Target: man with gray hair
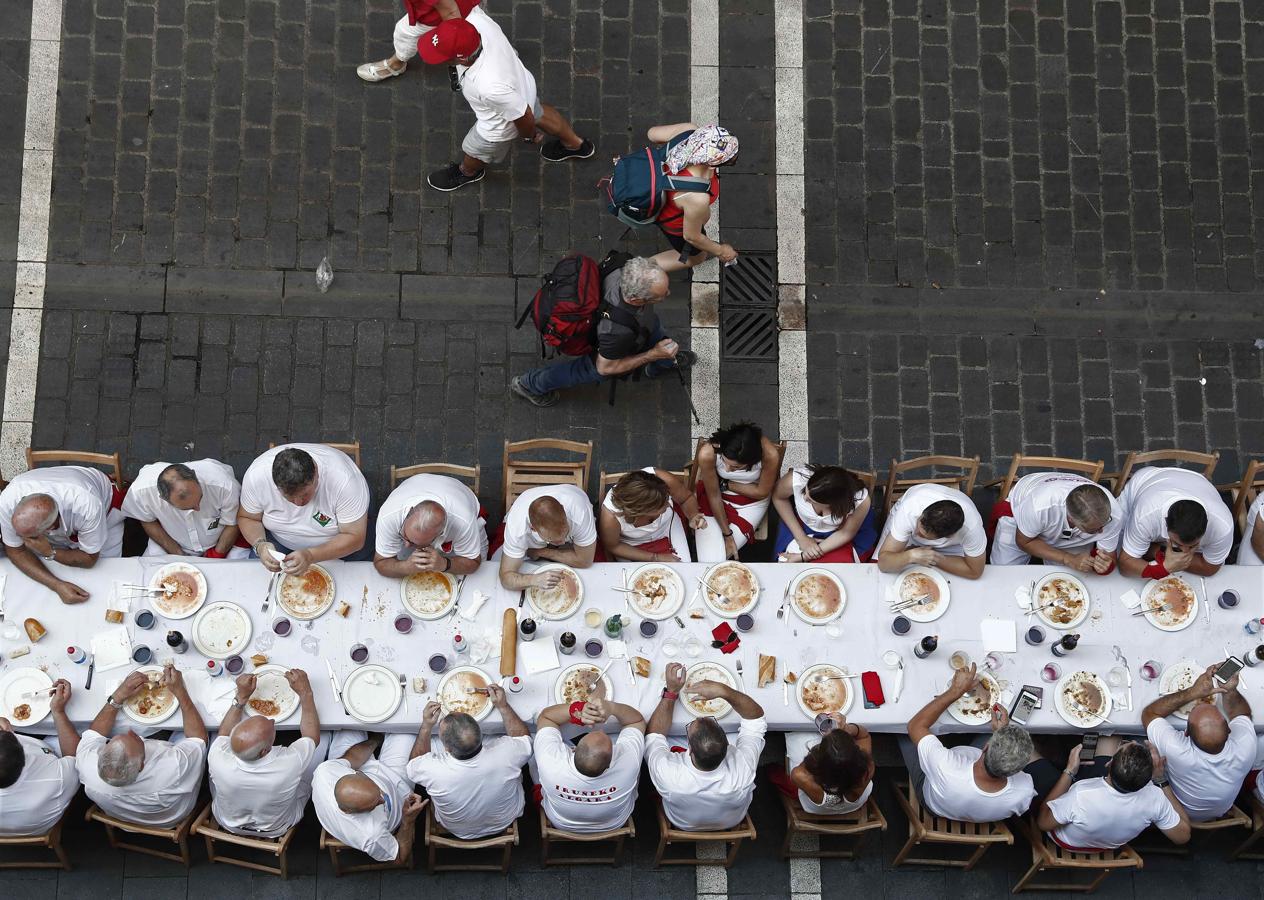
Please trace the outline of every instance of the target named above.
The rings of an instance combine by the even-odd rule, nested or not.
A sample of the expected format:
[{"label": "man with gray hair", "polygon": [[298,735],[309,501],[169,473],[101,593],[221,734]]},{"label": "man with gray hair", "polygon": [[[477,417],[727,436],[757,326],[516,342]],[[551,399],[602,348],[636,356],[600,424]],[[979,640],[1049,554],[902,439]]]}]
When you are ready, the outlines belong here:
[{"label": "man with gray hair", "polygon": [[450,573],[454,575],[468,575],[476,570],[486,555],[488,544],[484,514],[474,493],[456,478],[422,472],[407,478],[390,494],[379,510],[376,527],[374,565],[378,572],[387,577],[403,578],[418,572]]},{"label": "man with gray hair", "polygon": [[994,565],[1027,565],[1033,557],[1083,573],[1107,574],[1114,569],[1124,521],[1115,497],[1101,486],[1080,475],[1061,472],[1038,472],[1023,477],[1014,484],[1006,500],[999,501],[993,508],[992,515],[995,531],[989,562]]},{"label": "man with gray hair", "polygon": [[186,555],[213,558],[247,558],[250,548],[238,539],[237,517],[240,487],[231,466],[210,458],[183,463],[156,462],[143,467],[130,487],[121,508],[125,516],[139,521],[150,539],[144,555]]},{"label": "man with gray hair", "polygon": [[900,748],[914,788],[925,804],[936,815],[960,821],[980,823],[999,821],[1026,812],[1039,793],[1033,775],[1040,775],[1045,782],[1044,769],[1027,732],[1011,722],[1003,710],[993,709],[991,736],[982,736],[971,745],[948,748],[931,731],[932,726],[957,700],[980,684],[975,665],[957,670],[947,689],[932,700],[908,722],[908,736],[899,738]]},{"label": "man with gray hair", "polygon": [[686,370],[694,364],[697,357],[692,351],[680,349],[678,343],[667,336],[652,307],[668,297],[670,289],[668,276],[653,259],[612,253],[602,264],[602,299],[594,335],[595,351],[589,354],[535,369],[511,378],[510,392],[538,407],[552,406],[559,400],[559,391],[587,384],[598,384],[611,379],[657,377],[673,369]]},{"label": "man with gray hair", "polygon": [[[184,684],[180,671],[168,662],[156,684],[151,676],[137,671],[130,673],[109,697],[81,739],[76,754],[76,765],[87,796],[107,814],[140,825],[164,829],[175,825],[191,814],[198,798],[208,738],[206,728]],[[178,703],[184,732],[173,734],[170,741],[143,739],[131,730],[107,739],[114,728],[118,712],[126,702],[145,692],[150,705]]]},{"label": "man with gray hair", "polygon": [[[219,731],[208,752],[208,765],[215,820],[228,831],[241,835],[278,839],[301,820],[311,792],[312,773],[327,752],[328,742],[322,738],[312,689],[306,671],[291,668],[284,676],[301,703],[300,738],[287,746],[274,745],[276,731],[273,719],[263,713],[276,713],[259,704],[257,716],[245,712],[258,686],[256,674],[239,675],[234,703],[220,723]],[[262,705],[271,701],[254,701]]]},{"label": "man with gray hair", "polygon": [[[476,839],[503,832],[521,815],[524,807],[522,768],[531,756],[531,741],[526,725],[508,704],[504,690],[496,684],[487,686],[487,700],[500,712],[506,735],[484,741],[477,720],[464,713],[451,713],[441,719],[442,708],[432,700],[424,710],[413,758],[408,763],[407,776],[426,790],[434,807],[434,816],[439,825],[460,839]],[[440,742],[432,742],[431,733],[437,722]]]}]

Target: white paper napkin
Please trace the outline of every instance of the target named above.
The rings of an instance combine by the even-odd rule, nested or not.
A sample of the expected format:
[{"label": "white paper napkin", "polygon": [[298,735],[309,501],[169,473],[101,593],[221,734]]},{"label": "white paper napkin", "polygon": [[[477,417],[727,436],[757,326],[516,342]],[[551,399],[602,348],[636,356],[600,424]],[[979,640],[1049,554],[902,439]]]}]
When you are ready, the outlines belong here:
[{"label": "white paper napkin", "polygon": [[1133,589],[1132,588],[1120,595],[1120,600],[1126,609],[1133,610],[1140,606],[1142,599],[1140,595]]},{"label": "white paper napkin", "polygon": [[517,652],[519,661],[523,664],[525,673],[529,675],[534,675],[559,668],[560,664],[554,643],[548,640],[535,640],[520,643]]},{"label": "white paper napkin", "polygon": [[1016,587],[1014,593],[1015,599],[1020,609],[1026,613],[1031,611],[1032,603],[1032,599],[1030,585]]},{"label": "white paper napkin", "polygon": [[236,689],[235,681],[231,677],[225,676],[215,677],[204,671],[184,672],[184,680],[196,702],[207,712],[208,716],[216,720],[222,720],[229,710],[233,702]]},{"label": "white paper napkin", "polygon": [[459,604],[458,613],[460,617],[468,621],[473,621],[482,607],[490,597],[480,591],[475,590]]},{"label": "white paper napkin", "polygon": [[90,638],[90,648],[95,658],[96,672],[102,672],[130,664],[132,648],[126,629],[120,626],[99,632]]},{"label": "white paper napkin", "polygon": [[608,658],[613,659],[618,659],[627,658],[628,653],[626,643],[622,640],[608,640],[606,644],[606,650]]},{"label": "white paper napkin", "polygon": [[981,635],[985,653],[992,652],[1014,653],[1017,649],[1016,640],[1016,627],[1014,621],[991,618],[985,618],[980,623]]}]

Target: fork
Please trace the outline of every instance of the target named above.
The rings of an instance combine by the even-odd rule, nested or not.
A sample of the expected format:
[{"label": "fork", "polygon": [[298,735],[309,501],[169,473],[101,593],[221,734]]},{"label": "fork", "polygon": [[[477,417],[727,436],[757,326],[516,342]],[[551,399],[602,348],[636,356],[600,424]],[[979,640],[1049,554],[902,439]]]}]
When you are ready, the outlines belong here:
[{"label": "fork", "polygon": [[1074,710],[1082,714],[1092,716],[1098,719],[1099,723],[1113,724],[1110,719],[1101,713],[1090,710],[1085,706],[1070,696],[1064,698],[1067,704]]},{"label": "fork", "polygon": [[1149,607],[1144,607],[1130,614],[1134,617],[1147,614],[1148,613],[1157,613],[1170,609],[1170,603],[1165,602],[1157,606]]},{"label": "fork", "polygon": [[932,600],[928,594],[923,596],[891,605],[891,611],[896,612],[911,608],[915,606],[923,606]]}]

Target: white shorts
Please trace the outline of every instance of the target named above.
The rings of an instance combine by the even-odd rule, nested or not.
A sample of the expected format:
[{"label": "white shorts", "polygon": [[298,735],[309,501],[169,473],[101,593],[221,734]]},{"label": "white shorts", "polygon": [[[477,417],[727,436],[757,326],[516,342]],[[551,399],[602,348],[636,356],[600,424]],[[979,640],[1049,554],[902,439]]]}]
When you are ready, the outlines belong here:
[{"label": "white shorts", "polygon": [[[467,133],[462,142],[461,148],[464,153],[485,163],[491,164],[503,162],[507,157],[514,146],[522,142],[522,138],[516,137],[503,141],[491,141],[479,134],[477,122]],[[537,120],[542,117],[542,108],[538,97],[532,101],[533,112]]]}]

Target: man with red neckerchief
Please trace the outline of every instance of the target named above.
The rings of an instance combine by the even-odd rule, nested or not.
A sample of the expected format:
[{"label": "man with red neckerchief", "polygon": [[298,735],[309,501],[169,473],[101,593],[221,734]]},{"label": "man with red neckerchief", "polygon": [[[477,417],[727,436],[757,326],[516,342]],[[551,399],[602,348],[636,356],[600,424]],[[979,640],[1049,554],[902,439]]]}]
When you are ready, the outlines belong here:
[{"label": "man with red neckerchief", "polygon": [[396,22],[393,38],[394,54],[385,60],[362,64],[357,69],[357,75],[366,82],[374,83],[402,75],[411,59],[417,56],[418,48],[418,39],[445,20],[487,15],[480,9],[480,0],[403,0],[405,15]]}]

